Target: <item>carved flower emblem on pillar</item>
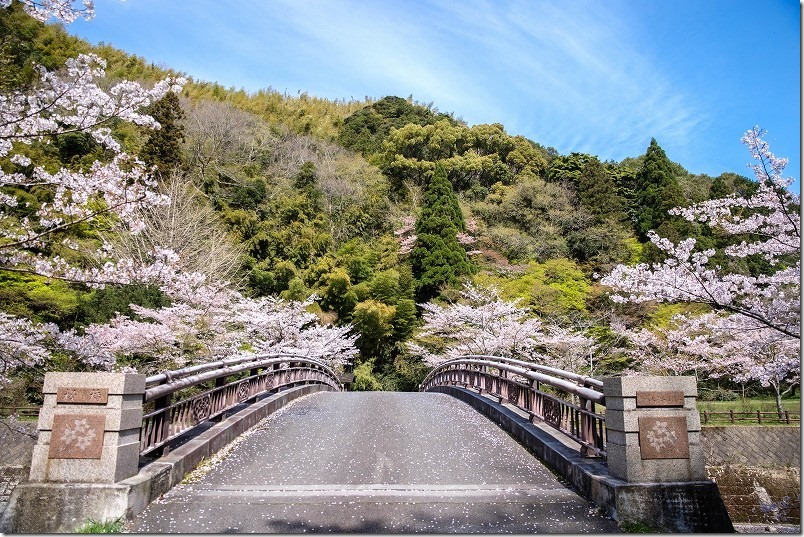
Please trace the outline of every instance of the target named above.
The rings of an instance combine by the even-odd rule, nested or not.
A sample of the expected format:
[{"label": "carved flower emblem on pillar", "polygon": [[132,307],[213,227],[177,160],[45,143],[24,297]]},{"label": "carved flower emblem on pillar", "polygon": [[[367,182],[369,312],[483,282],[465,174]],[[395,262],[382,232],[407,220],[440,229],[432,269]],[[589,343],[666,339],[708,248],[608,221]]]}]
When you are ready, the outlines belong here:
[{"label": "carved flower emblem on pillar", "polygon": [[647,434],[648,440],[652,447],[658,451],[662,451],[666,446],[674,444],[678,439],[676,431],[667,429],[667,421],[656,421],[653,427]]},{"label": "carved flower emblem on pillar", "polygon": [[87,418],[75,419],[73,427],[69,427],[65,429],[61,437],[61,441],[66,445],[70,445],[74,442],[76,447],[82,451],[86,450],[92,443],[96,435],[96,431],[87,423]]},{"label": "carved flower emblem on pillar", "polygon": [[104,437],[105,415],[71,414],[58,414],[54,416],[52,435],[48,458],[101,458]]},{"label": "carved flower emblem on pillar", "polygon": [[652,417],[643,416],[638,418],[638,431],[641,459],[668,459],[689,458],[689,437],[687,427],[687,420],[685,416],[674,416]]}]

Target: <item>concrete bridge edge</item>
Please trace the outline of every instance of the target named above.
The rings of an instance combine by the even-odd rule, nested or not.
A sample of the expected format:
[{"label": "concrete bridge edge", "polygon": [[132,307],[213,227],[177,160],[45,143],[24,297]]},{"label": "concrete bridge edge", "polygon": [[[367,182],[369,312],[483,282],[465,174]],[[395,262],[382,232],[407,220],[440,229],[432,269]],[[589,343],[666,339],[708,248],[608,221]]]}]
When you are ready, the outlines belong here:
[{"label": "concrete bridge edge", "polygon": [[450,395],[466,403],[495,422],[548,467],[567,481],[583,497],[595,504],[620,523],[633,523],[642,524],[663,532],[722,533],[731,533],[735,531],[716,484],[712,481],[704,481],[669,483],[631,483],[610,476],[606,463],[598,459],[582,457],[578,450],[573,450],[548,433],[540,429],[512,410],[473,391],[455,386],[439,386],[428,390]]},{"label": "concrete bridge edge", "polygon": [[21,483],[17,485],[0,520],[0,533],[50,533],[73,532],[90,519],[104,521],[122,519],[131,520],[156,499],[179,483],[199,464],[266,417],[295,399],[314,392],[331,390],[327,385],[311,384],[292,388],[267,397],[226,418],[169,453],[141,467],[136,475],[116,483],[106,484],[56,483]]}]

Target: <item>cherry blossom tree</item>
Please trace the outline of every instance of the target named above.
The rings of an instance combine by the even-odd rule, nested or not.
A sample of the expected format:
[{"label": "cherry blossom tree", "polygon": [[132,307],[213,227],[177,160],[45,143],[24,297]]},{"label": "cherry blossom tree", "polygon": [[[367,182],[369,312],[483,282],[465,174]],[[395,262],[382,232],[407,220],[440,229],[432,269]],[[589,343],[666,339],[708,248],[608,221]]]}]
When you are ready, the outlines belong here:
[{"label": "cherry blossom tree", "polygon": [[430,338],[439,338],[444,346],[443,353],[434,354],[414,343],[410,348],[414,354],[421,354],[431,366],[449,358],[467,354],[493,355],[516,358],[526,358],[536,348],[537,342],[535,336],[542,331],[541,321],[535,318],[528,318],[528,309],[518,307],[513,303],[502,300],[494,287],[480,289],[470,284],[465,284],[461,293],[463,301],[445,306],[429,303],[419,304],[424,311],[423,318],[424,324],[417,337],[421,343]]},{"label": "cherry blossom tree", "polygon": [[51,323],[36,325],[27,319],[11,316],[0,311],[0,387],[8,382],[9,374],[21,364],[38,365],[44,363],[52,348],[58,344],[59,329]]},{"label": "cherry blossom tree", "polygon": [[550,358],[550,366],[577,373],[584,372],[590,375],[594,374],[594,358],[598,351],[599,345],[595,339],[587,335],[576,327],[568,327],[556,325],[546,325],[544,333],[540,334],[539,345]]},{"label": "cherry blossom tree", "polygon": [[[104,61],[96,55],[84,54],[67,61],[63,68],[53,73],[38,67],[38,80],[30,87],[0,95],[0,269],[94,284],[134,281],[145,278],[164,278],[171,272],[169,252],[154,252],[148,267],[129,260],[113,260],[108,257],[98,266],[76,264],[65,259],[87,259],[86,253],[63,233],[79,225],[91,225],[102,216],[105,226],[115,225],[119,231],[136,233],[143,226],[137,210],[142,207],[167,204],[171,200],[153,190],[154,184],[142,162],[125,152],[112,136],[111,121],[120,120],[155,129],[160,125],[140,110],[171,90],[180,91],[183,80],[168,78],[149,88],[127,80],[112,85],[105,81]],[[3,379],[16,365],[41,363],[43,356],[41,343],[55,344],[60,338],[52,325],[39,325],[3,314],[0,337],[3,342]],[[30,146],[50,144],[58,136],[82,132],[92,137],[111,157],[82,169],[53,169],[32,161]],[[80,6],[70,0],[27,0],[22,7],[37,20],[45,21],[52,17],[68,24],[80,15],[88,19],[94,15],[93,3],[87,0]],[[48,199],[35,208],[23,207],[16,193],[34,189],[49,192]],[[0,8],[8,8],[11,0],[1,0]],[[44,255],[49,250],[71,255]]]},{"label": "cherry blossom tree", "polygon": [[241,298],[237,306],[239,310],[236,317],[242,324],[246,340],[255,352],[281,352],[301,355],[321,360],[336,369],[348,363],[358,353],[355,343],[357,335],[351,333],[352,329],[351,325],[336,326],[325,326],[320,323],[319,318],[308,310],[317,297],[313,295],[304,301],[287,301],[273,297],[261,297],[257,299]]},{"label": "cherry blossom tree", "polygon": [[783,414],[781,397],[800,384],[800,351],[799,340],[781,335],[773,329],[760,327],[748,331],[739,316],[731,315],[724,318],[716,312],[691,319],[681,319],[676,338],[683,341],[688,348],[687,354],[698,357],[703,357],[703,362],[711,378],[725,377],[739,383],[755,381],[764,387],[772,389],[775,395],[777,410],[780,418]]},{"label": "cherry blossom tree", "polygon": [[[785,385],[792,386],[799,382],[800,306],[800,198],[787,189],[793,180],[781,177],[788,160],[775,157],[763,139],[764,131],[756,127],[747,132],[742,139],[757,162],[750,165],[757,177],[757,192],[748,198],[733,196],[709,201],[670,211],[692,222],[705,223],[724,236],[737,238],[722,251],[727,258],[740,259],[753,255],[765,260],[770,269],[760,274],[736,271],[712,262],[715,249],[698,249],[694,238],[685,239],[676,244],[650,231],[650,240],[667,255],[662,263],[631,266],[619,265],[600,282],[613,288],[612,300],[622,303],[659,302],[681,302],[706,304],[713,312],[697,318],[676,317],[672,328],[661,333],[631,332],[628,337],[645,354],[640,358],[645,369],[660,365],[674,374],[696,370],[706,371],[711,376],[727,376],[738,382],[753,380],[775,389],[778,402]],[[644,352],[651,346],[654,352]]]},{"label": "cherry blossom tree", "polygon": [[402,220],[402,226],[394,231],[394,234],[399,244],[399,255],[406,255],[411,253],[415,244],[417,237],[415,233],[415,224],[416,220],[414,216],[407,215]]},{"label": "cherry blossom tree", "polygon": [[[24,0],[23,7],[28,14],[39,21],[44,22],[48,20],[52,17],[66,24],[74,21],[79,17],[84,17],[87,21],[95,17],[94,0],[83,0],[80,8],[75,0]],[[6,8],[11,5],[12,0],[0,0],[0,8]]]},{"label": "cherry blossom tree", "polygon": [[170,306],[156,309],[131,306],[139,320],[118,316],[107,324],[89,326],[82,335],[72,332],[66,348],[76,353],[87,363],[108,369],[120,359],[134,355],[140,357],[134,370],[147,373],[204,361],[219,360],[236,354],[285,353],[318,359],[334,368],[342,367],[356,355],[355,339],[350,326],[333,327],[321,325],[316,315],[307,311],[315,296],[303,302],[283,300],[271,297],[247,298],[237,292],[225,289],[197,291],[210,286],[199,286],[194,297]]},{"label": "cherry blossom tree", "polygon": [[[32,88],[25,88],[0,97],[0,212],[0,268],[89,283],[123,282],[163,273],[165,256],[155,251],[152,260],[161,266],[156,270],[144,270],[129,260],[107,260],[99,267],[82,267],[66,261],[63,255],[47,256],[41,253],[57,245],[60,252],[73,251],[79,259],[86,253],[64,235],[64,231],[82,224],[91,224],[104,215],[104,224],[114,223],[120,232],[138,232],[144,224],[138,211],[144,207],[169,204],[170,199],[154,190],[155,182],[140,159],[126,153],[112,136],[111,122],[118,119],[156,130],[161,126],[141,110],[170,91],[180,91],[185,81],[180,78],[168,78],[148,88],[127,80],[109,86],[105,80],[104,61],[94,54],[83,54],[67,61],[62,70],[51,72],[38,67],[39,80]],[[49,169],[32,161],[25,148],[34,144],[50,144],[57,136],[85,132],[113,156],[107,162],[96,161],[86,169]],[[93,3],[86,0],[80,8],[71,0],[26,0],[22,5],[28,13],[42,21],[52,18],[69,23],[79,16],[89,19],[94,15]],[[33,214],[16,212],[20,201],[13,191],[34,189],[50,191],[52,198],[38,206]],[[8,7],[11,0],[2,0],[0,7]]]},{"label": "cherry blossom tree", "polygon": [[674,375],[692,374],[698,379],[711,379],[726,378],[737,383],[757,382],[762,386],[774,390],[778,415],[783,415],[781,397],[800,384],[800,352],[797,340],[781,335],[773,329],[760,327],[746,331],[745,323],[736,315],[728,315],[721,312],[710,312],[696,317],[677,315],[672,318],[668,327],[650,330],[645,328],[629,329],[621,322],[612,322],[612,330],[628,342],[623,351],[636,365],[635,370],[628,370],[625,374],[643,374]]},{"label": "cherry blossom tree", "polygon": [[424,311],[423,317],[424,323],[414,341],[408,344],[410,353],[423,358],[429,365],[435,365],[447,359],[463,355],[489,355],[535,361],[545,365],[575,372],[588,369],[588,360],[595,348],[594,340],[574,330],[543,322],[531,314],[527,308],[517,306],[517,301],[511,302],[501,299],[498,290],[492,286],[479,288],[467,283],[463,288],[460,302],[444,306],[430,303],[420,304]]},{"label": "cherry blossom tree", "polygon": [[777,269],[771,274],[755,275],[731,272],[726,268],[709,263],[715,253],[714,249],[696,250],[696,240],[690,237],[675,244],[651,231],[650,240],[667,255],[665,261],[651,266],[644,264],[633,266],[619,265],[600,282],[614,289],[613,300],[620,302],[641,302],[655,300],[661,302],[691,302],[707,304],[713,308],[741,316],[751,325],[768,327],[792,338],[800,338],[800,259],[789,263],[789,256],[800,257],[800,198],[786,189],[793,180],[781,178],[787,160],[774,157],[761,137],[765,132],[755,127],[742,138],[759,164],[752,165],[758,181],[758,191],[748,199],[735,196],[709,201],[671,211],[690,221],[706,223],[726,236],[747,235],[751,237],[725,249],[724,254],[737,259],[757,254]]},{"label": "cherry blossom tree", "polygon": [[[158,130],[159,124],[141,111],[170,91],[179,92],[185,80],[168,78],[148,88],[129,81],[110,84],[105,79],[103,59],[89,53],[67,61],[63,69],[53,72],[40,68],[38,81],[33,87],[0,96],[0,269],[34,274],[97,286],[138,282],[156,283],[173,304],[157,309],[132,306],[136,318],[119,315],[107,323],[61,332],[52,324],[38,324],[0,312],[0,383],[6,383],[15,368],[41,365],[53,351],[72,353],[90,367],[105,369],[119,368],[123,357],[137,356],[142,370],[220,358],[239,352],[292,352],[322,359],[333,365],[342,364],[357,353],[349,327],[321,327],[316,316],[304,310],[310,303],[287,303],[276,300],[246,298],[220,278],[210,278],[195,265],[187,266],[188,253],[198,253],[168,232],[162,237],[152,231],[147,240],[123,239],[154,228],[159,215],[179,213],[166,207],[172,202],[169,196],[159,192],[150,171],[137,157],[126,153],[112,135],[111,122],[123,121]],[[47,169],[30,159],[32,144],[49,144],[57,136],[81,132],[92,137],[111,157],[83,169]],[[74,0],[25,0],[22,7],[39,21],[55,18],[67,24],[79,16],[89,19],[94,15],[94,4],[86,0],[79,6]],[[65,231],[80,225],[90,226],[102,222],[103,236],[113,238],[95,251],[86,251],[66,238]],[[46,188],[52,195],[33,212],[16,210],[20,202],[13,192]],[[69,256],[45,255],[53,251],[72,252]],[[121,257],[121,244],[134,245]],[[75,263],[75,259],[95,260],[99,263]],[[0,0],[0,8],[8,7],[11,0]]]},{"label": "cherry blossom tree", "polygon": [[[149,117],[138,111],[172,89],[180,91],[182,80],[164,80],[149,90],[129,81],[117,83],[107,91],[102,89],[98,82],[104,75],[102,59],[92,54],[68,60],[64,73],[51,73],[42,69],[38,86],[31,92],[17,92],[11,95],[0,95],[0,158],[7,158],[10,165],[0,168],[0,185],[4,190],[0,197],[0,265],[3,269],[36,273],[48,276],[95,283],[96,278],[102,276],[115,280],[111,265],[103,271],[84,271],[67,263],[63,257],[48,258],[40,253],[45,247],[62,239],[64,231],[77,225],[94,221],[101,215],[111,215],[122,231],[137,232],[144,226],[137,209],[144,206],[167,204],[170,200],[154,190],[155,183],[142,161],[125,153],[111,135],[108,125],[114,118],[153,128],[160,127]],[[76,171],[65,168],[52,172],[32,162],[25,152],[25,146],[33,143],[48,144],[58,135],[85,131],[113,155],[110,162],[95,161],[89,169]],[[32,216],[20,216],[14,211],[20,201],[15,195],[7,193],[9,188],[29,189],[33,187],[46,188],[52,193],[52,200],[42,203]],[[66,240],[60,240],[60,248],[78,250],[77,246]],[[123,280],[132,276],[124,271]]]},{"label": "cherry blossom tree", "polygon": [[663,376],[692,374],[698,379],[704,378],[712,366],[701,353],[700,345],[703,334],[695,332],[691,320],[684,316],[673,316],[669,328],[627,328],[625,323],[617,319],[611,322],[612,331],[620,337],[619,350],[634,364],[633,368],[624,370],[624,375],[636,375],[649,374]]}]

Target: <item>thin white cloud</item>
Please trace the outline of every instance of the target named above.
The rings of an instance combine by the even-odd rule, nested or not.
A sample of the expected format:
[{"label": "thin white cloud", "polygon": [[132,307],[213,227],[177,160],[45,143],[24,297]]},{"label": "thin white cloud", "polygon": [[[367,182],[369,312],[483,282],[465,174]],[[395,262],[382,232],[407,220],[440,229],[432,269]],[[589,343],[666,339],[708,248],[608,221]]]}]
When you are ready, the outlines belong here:
[{"label": "thin white cloud", "polygon": [[[433,102],[443,110],[454,111],[471,122],[503,121],[510,132],[521,133],[566,152],[576,150],[596,153],[612,159],[641,153],[652,135],[669,145],[683,142],[704,117],[694,101],[663,77],[632,36],[626,21],[620,20],[615,3],[490,2],[413,2],[397,3],[317,1],[257,4],[261,20],[272,20],[284,35],[294,35],[289,54],[297,55],[299,64],[294,71],[299,89],[325,93],[340,89],[352,95],[368,93],[377,98],[390,93]],[[348,97],[327,93],[328,98]]]},{"label": "thin white cloud", "polygon": [[[471,31],[476,42],[503,66],[503,84],[516,90],[516,102],[507,106],[522,109],[522,121],[512,127],[531,131],[537,140],[556,144],[563,151],[578,150],[595,152],[605,148],[611,156],[634,154],[634,144],[643,144],[646,137],[654,136],[674,142],[687,137],[700,120],[701,115],[689,98],[671,86],[641,53],[629,35],[628,28],[610,10],[612,3],[524,3],[486,4],[478,10],[476,5],[456,4],[454,11],[465,38]],[[485,92],[484,99],[494,99],[495,86]],[[505,98],[505,93],[498,84],[499,95]]]},{"label": "thin white cloud", "polygon": [[[746,173],[747,153],[738,140],[742,133],[757,122],[775,136],[774,151],[791,158],[790,173],[797,175],[800,165],[800,66],[798,8],[773,2],[762,12],[770,31],[767,38],[744,48],[744,37],[756,28],[755,9],[747,2],[679,0],[671,3],[612,0],[469,0],[269,0],[195,0],[187,2],[96,0],[98,17],[89,23],[79,20],[68,27],[95,42],[104,41],[160,64],[183,70],[200,79],[255,91],[269,87],[295,94],[297,90],[332,99],[412,95],[416,99],[456,113],[470,123],[502,122],[508,131],[557,148],[561,152],[582,151],[617,160],[642,153],[653,135],[673,159],[692,170],[716,175],[725,170]],[[775,73],[769,84],[755,84],[758,70]]]}]

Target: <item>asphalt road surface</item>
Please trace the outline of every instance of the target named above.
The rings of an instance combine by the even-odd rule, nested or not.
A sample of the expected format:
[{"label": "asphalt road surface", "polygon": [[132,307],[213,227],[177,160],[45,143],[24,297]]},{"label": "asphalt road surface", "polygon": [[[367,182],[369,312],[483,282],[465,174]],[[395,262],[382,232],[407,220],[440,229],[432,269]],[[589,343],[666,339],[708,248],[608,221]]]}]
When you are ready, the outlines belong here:
[{"label": "asphalt road surface", "polygon": [[234,445],[157,500],[127,526],[127,531],[153,533],[295,533],[299,532],[428,533],[618,533],[617,523],[599,514],[596,507],[573,492],[505,432],[469,406],[447,395],[431,393],[352,392],[341,393],[321,392],[301,398],[272,415],[235,441]]}]

